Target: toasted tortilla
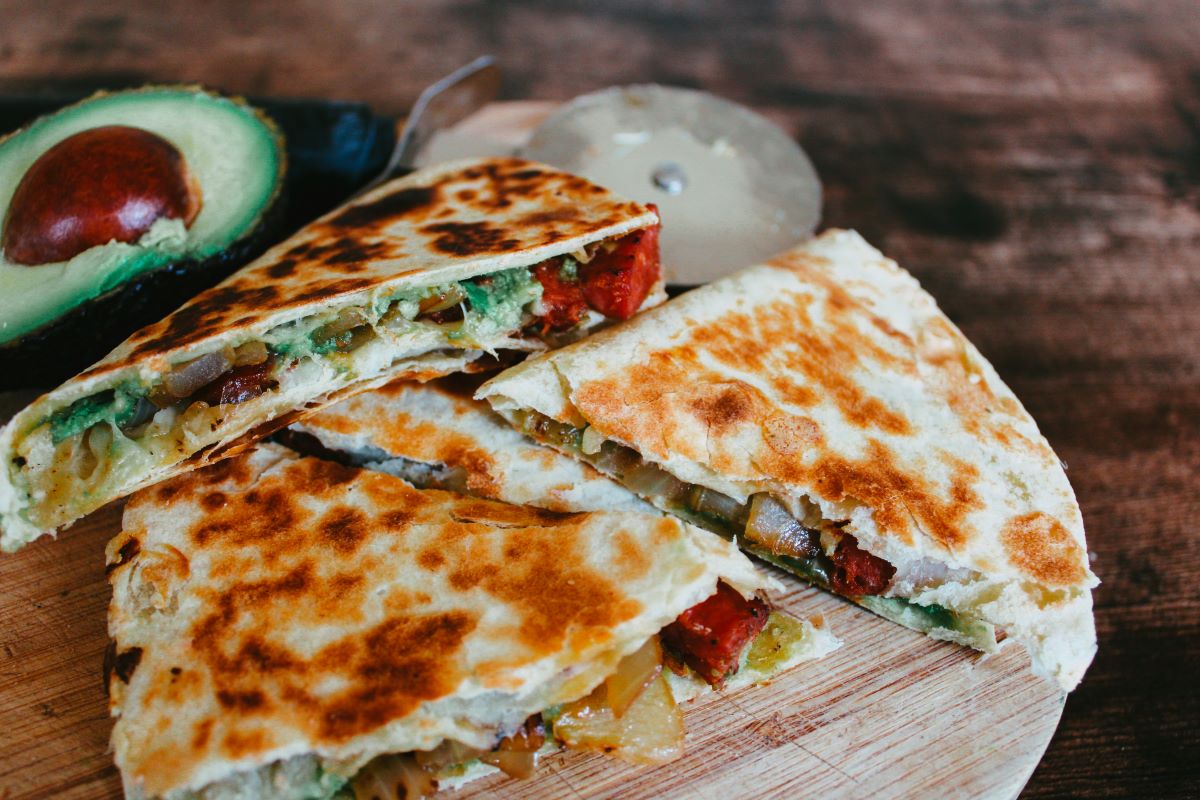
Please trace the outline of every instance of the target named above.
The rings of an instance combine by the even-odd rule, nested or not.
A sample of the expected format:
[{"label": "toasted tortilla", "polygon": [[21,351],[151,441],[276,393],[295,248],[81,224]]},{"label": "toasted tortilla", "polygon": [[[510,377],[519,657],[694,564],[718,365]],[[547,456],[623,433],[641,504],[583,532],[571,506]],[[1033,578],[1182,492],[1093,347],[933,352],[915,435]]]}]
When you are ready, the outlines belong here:
[{"label": "toasted tortilla", "polygon": [[[851,231],[832,231],[769,262],[688,293],[653,311],[567,348],[528,360],[486,383],[478,393],[508,418],[528,427],[531,419],[551,420],[585,432],[565,451],[594,461],[603,440],[631,450],[684,483],[708,488],[739,503],[766,492],[807,528],[820,531],[826,556],[844,533],[898,569],[886,595],[854,598],[871,609],[933,635],[994,651],[998,628],[1029,648],[1035,670],[1069,690],[1079,682],[1096,649],[1090,589],[1099,582],[1090,570],[1080,510],[1059,460],[1025,409],[987,361],[939,309],[914,278]],[[786,567],[797,566],[769,551],[753,550]]]},{"label": "toasted tortilla", "polygon": [[129,798],[187,797],[216,783],[231,796],[295,796],[317,784],[327,795],[375,755],[432,749],[447,739],[487,750],[537,712],[587,695],[630,653],[725,581],[745,596],[774,586],[729,542],[663,515],[614,512],[563,514],[412,487],[391,475],[298,456],[278,445],[268,445],[140,492],[125,507],[123,531],[108,546],[112,656],[108,684],[115,723],[111,745]]},{"label": "toasted tortilla", "polygon": [[471,397],[482,381],[479,376],[463,375],[422,383],[400,380],[331,405],[291,425],[283,442],[304,451],[305,440],[290,437],[291,432],[307,435],[320,447],[333,452],[349,463],[390,472],[421,488],[441,488],[519,505],[530,505],[562,512],[612,510],[653,511],[653,507],[591,466],[537,443],[514,430],[485,403]]},{"label": "toasted tortilla", "polygon": [[[459,161],[425,170],[385,185],[318,220],[160,322],[138,332],[89,370],[36,400],[0,430],[0,549],[11,551],[115,499],[179,473],[230,456],[310,410],[401,376],[422,380],[467,368],[485,354],[503,349],[534,350],[548,346],[541,339],[520,333],[510,311],[522,314],[518,300],[499,293],[511,289],[522,302],[532,303],[541,286],[522,269],[570,253],[586,259],[590,246],[657,223],[655,212],[575,176],[518,158]],[[182,403],[155,416],[145,433],[126,436],[119,422],[174,371],[204,358],[239,358],[266,344],[275,385],[257,397],[205,409]],[[416,321],[418,296],[480,275],[490,275],[497,296],[495,318],[481,309],[469,328]],[[574,332],[579,334],[603,320],[593,311]],[[642,304],[649,307],[666,298],[659,284]],[[100,423],[74,432],[95,417]]]}]

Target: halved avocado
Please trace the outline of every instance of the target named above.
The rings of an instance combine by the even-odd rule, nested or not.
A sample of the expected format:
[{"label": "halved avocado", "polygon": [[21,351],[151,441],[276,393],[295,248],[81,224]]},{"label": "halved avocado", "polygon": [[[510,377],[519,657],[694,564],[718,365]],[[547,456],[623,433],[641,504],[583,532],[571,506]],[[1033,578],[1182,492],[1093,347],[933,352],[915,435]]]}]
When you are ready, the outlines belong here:
[{"label": "halved avocado", "polygon": [[[40,119],[0,141],[0,217],[4,222],[4,251],[0,253],[0,389],[53,385],[99,359],[130,333],[162,317],[200,291],[217,282],[263,251],[282,221],[286,160],[283,137],[269,117],[242,101],[192,86],[155,86],[123,92],[100,93]],[[128,242],[111,239],[45,264],[29,256],[27,246],[18,256],[13,227],[24,224],[22,215],[37,169],[101,129],[112,131],[115,127],[149,133],[181,158],[188,188],[194,197],[188,214],[160,211],[146,231]],[[69,202],[72,184],[42,195]],[[98,184],[104,192],[123,183],[110,175]],[[104,152],[102,143],[88,153]],[[142,178],[131,174],[130,185]],[[80,164],[81,175],[90,167]]]}]

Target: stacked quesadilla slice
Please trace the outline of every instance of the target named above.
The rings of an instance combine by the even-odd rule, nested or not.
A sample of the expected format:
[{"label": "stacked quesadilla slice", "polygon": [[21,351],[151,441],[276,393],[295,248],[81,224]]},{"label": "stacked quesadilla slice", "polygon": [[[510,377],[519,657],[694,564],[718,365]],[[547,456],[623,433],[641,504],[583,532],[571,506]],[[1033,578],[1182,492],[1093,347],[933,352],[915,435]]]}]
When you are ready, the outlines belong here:
[{"label": "stacked quesadilla slice", "polygon": [[421,488],[439,488],[520,505],[530,505],[562,512],[607,510],[650,511],[654,508],[629,490],[587,464],[539,444],[511,427],[485,403],[472,398],[484,376],[458,375],[423,383],[402,380],[350,397],[302,419],[277,435],[278,440],[298,451],[393,474]]},{"label": "stacked quesadilla slice", "polygon": [[1059,460],[1013,393],[911,276],[852,232],[832,231],[769,262],[707,285],[580,343],[528,360],[486,383],[479,392],[520,431],[601,469],[667,512],[736,539],[747,550],[909,627],[991,652],[1005,634],[1028,647],[1035,670],[1069,690],[1078,683],[1096,651],[1090,589],[1098,582],[1089,567],[1080,511]]},{"label": "stacked quesadilla slice", "polygon": [[0,549],[11,551],[137,489],[230,455],[311,409],[402,375],[422,379],[471,368],[487,355],[505,351],[536,351],[576,337],[607,320],[622,319],[663,300],[657,252],[657,216],[652,208],[627,201],[579,177],[519,159],[485,159],[441,165],[385,185],[318,220],[214,288],[203,293],[160,322],[138,332],[95,366],[33,402],[0,431]]},{"label": "stacked quesadilla slice", "polygon": [[730,542],[670,517],[636,512],[559,513],[414,487],[393,476],[296,454],[266,443],[247,453],[181,476],[137,494],[126,507],[122,532],[109,546],[111,664],[109,677],[115,757],[129,798],[360,797],[401,783],[412,798],[433,790],[435,781],[468,778],[484,762],[523,775],[544,743],[605,751],[636,763],[663,763],[681,752],[682,722],[663,669],[663,649],[696,668],[691,682],[718,685],[734,671],[769,672],[794,655],[760,594],[772,586]]}]

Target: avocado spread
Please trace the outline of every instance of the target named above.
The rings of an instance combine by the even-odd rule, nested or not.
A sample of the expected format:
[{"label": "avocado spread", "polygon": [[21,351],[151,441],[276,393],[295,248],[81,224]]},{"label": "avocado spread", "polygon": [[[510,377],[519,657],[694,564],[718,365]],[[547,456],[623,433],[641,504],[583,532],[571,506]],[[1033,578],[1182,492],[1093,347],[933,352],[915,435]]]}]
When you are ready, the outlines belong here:
[{"label": "avocado spread", "polygon": [[57,444],[86,430],[96,423],[106,420],[110,420],[119,427],[124,427],[137,412],[141,399],[141,395],[134,386],[123,385],[114,390],[110,390],[80,399],[69,406],[54,413],[49,419],[52,442]]},{"label": "avocado spread", "polygon": [[406,320],[414,320],[422,317],[422,303],[432,298],[461,298],[462,322],[445,325],[451,340],[473,341],[493,336],[497,333],[513,329],[519,326],[523,316],[542,295],[542,285],[527,268],[514,268],[486,276],[482,279],[474,279],[404,291],[388,299],[386,305]]}]

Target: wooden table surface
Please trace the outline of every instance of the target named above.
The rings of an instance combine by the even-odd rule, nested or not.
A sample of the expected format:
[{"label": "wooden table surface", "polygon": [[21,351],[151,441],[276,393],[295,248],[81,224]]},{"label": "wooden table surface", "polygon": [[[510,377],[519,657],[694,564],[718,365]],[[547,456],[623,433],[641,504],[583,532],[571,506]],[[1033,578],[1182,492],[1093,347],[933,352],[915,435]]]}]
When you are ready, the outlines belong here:
[{"label": "wooden table surface", "polygon": [[85,4],[45,0],[7,5],[0,33],[0,92],[126,85],[147,80],[200,80],[235,92],[363,99],[382,111],[401,112],[427,82],[484,51],[500,56],[507,98],[563,99],[609,84],[654,81],[704,88],[763,110],[805,145],[826,183],[826,224],[856,228],[919,277],[1026,403],[1065,462],[1083,508],[1095,570],[1103,581],[1096,593],[1100,653],[1083,684],[1069,699],[1057,734],[1025,791],[1025,797],[1194,797],[1200,789],[1200,600],[1195,585],[1200,576],[1200,123],[1200,8],[1194,0],[1135,2],[736,2],[451,2],[183,2]]}]

